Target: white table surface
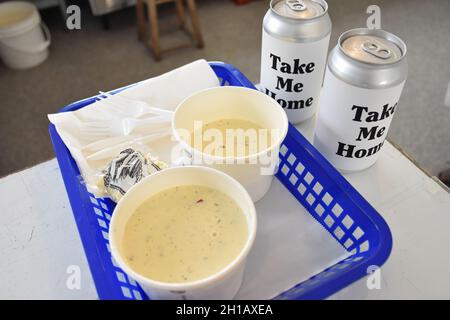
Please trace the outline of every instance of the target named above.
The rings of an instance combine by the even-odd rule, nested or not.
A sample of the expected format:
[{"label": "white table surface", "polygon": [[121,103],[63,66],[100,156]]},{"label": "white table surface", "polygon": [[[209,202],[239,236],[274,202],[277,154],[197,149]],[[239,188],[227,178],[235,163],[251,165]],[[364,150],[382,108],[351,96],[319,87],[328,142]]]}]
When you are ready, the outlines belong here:
[{"label": "white table surface", "polygon": [[[389,224],[393,237],[393,249],[390,257],[381,270],[381,289],[368,290],[365,277],[333,295],[330,299],[450,299],[450,195],[448,191],[427,175],[390,143],[386,142],[378,161],[374,166],[362,172],[344,175],[352,184],[380,213]],[[98,299],[56,160],[54,159],[0,179],[0,299]],[[81,279],[79,289],[69,289],[66,283],[70,278],[71,266],[79,267]],[[313,122],[297,127],[310,139]]]}]

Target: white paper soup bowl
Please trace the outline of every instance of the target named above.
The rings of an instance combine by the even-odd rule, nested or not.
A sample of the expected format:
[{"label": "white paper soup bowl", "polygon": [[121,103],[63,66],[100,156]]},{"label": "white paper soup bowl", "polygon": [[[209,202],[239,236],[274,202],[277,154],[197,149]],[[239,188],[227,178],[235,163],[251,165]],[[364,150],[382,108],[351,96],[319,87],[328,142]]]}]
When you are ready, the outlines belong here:
[{"label": "white paper soup bowl", "polygon": [[[285,112],[275,100],[256,90],[243,87],[229,86],[223,86],[203,90],[193,94],[180,103],[176,109],[172,121],[172,127],[173,135],[183,150],[189,162],[193,164],[213,167],[230,175],[240,182],[246,189],[255,202],[263,197],[269,189],[278,165],[280,145],[286,136],[288,129],[288,120]],[[223,157],[207,154],[191,146],[190,134],[195,131],[195,123],[200,121],[204,124],[221,119],[237,119],[250,121],[271,132],[271,144],[265,149],[247,156]]]},{"label": "white paper soup bowl", "polygon": [[[245,189],[233,178],[217,170],[205,167],[195,166],[186,166],[165,169],[147,177],[131,188],[119,202],[115,209],[111,220],[109,233],[111,252],[113,257],[122,270],[138,282],[150,299],[230,299],[234,297],[241,285],[247,256],[254,242],[257,224],[254,204]],[[167,283],[151,279],[136,272],[127,264],[122,251],[122,240],[127,222],[139,206],[152,196],[166,189],[184,185],[198,185],[213,188],[227,195],[237,203],[245,215],[248,228],[248,237],[240,252],[231,262],[218,272],[205,278],[196,281],[179,283]]]}]

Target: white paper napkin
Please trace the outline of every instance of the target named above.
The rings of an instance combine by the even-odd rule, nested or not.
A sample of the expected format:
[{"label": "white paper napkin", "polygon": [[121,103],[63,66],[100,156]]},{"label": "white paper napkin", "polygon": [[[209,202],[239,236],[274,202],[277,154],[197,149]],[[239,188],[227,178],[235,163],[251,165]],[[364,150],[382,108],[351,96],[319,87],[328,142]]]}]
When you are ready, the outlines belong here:
[{"label": "white paper napkin", "polygon": [[[105,196],[97,187],[99,174],[109,161],[125,147],[136,143],[146,146],[151,153],[153,145],[159,143],[148,137],[150,133],[143,129],[137,130],[128,135],[112,132],[106,136],[96,136],[84,129],[86,124],[103,123],[113,126],[123,120],[123,115],[108,107],[108,102],[99,101],[73,112],[56,113],[48,115],[50,122],[54,124],[58,133],[74,158],[90,192],[97,196]],[[198,60],[178,68],[157,77],[142,81],[135,85],[117,94],[130,99],[144,101],[153,107],[175,110],[179,103],[191,94],[204,89],[221,85],[218,79],[206,60]],[[154,115],[139,116],[139,120],[155,117]],[[152,155],[158,157],[158,153]]]}]

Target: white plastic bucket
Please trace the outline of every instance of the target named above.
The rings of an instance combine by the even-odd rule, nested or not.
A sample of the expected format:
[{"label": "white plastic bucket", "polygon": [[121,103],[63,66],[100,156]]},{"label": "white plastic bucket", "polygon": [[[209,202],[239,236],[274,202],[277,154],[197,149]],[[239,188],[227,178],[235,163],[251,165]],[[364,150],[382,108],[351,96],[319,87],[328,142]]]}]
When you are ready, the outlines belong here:
[{"label": "white plastic bucket", "polygon": [[49,30],[42,22],[37,8],[32,3],[17,1],[11,1],[0,4],[0,55],[5,64],[9,67],[16,69],[24,69],[36,66],[44,61],[48,56],[48,48],[51,42]]}]

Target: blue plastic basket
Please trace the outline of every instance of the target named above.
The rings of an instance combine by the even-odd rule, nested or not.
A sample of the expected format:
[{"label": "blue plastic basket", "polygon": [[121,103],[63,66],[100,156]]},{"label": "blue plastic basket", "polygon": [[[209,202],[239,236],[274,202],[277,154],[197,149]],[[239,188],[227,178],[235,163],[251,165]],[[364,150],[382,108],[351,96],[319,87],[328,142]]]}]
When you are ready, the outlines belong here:
[{"label": "blue plastic basket", "polygon": [[[280,149],[280,163],[277,177],[319,223],[349,252],[351,256],[331,266],[307,280],[298,284],[279,295],[274,299],[323,299],[366,275],[371,266],[380,266],[388,259],[392,246],[392,236],[386,223],[376,211],[345,179],[302,135],[295,127],[290,126],[287,136]],[[49,130],[68,195],[99,298],[104,299],[148,299],[145,294],[134,280],[128,277],[115,263],[111,256],[108,237],[109,222],[115,206],[111,200],[96,198],[87,191],[85,186],[79,179],[80,174],[77,165],[52,124]],[[221,62],[211,62],[210,64],[223,85],[241,86],[255,88],[251,82],[235,67]],[[72,111],[86,106],[96,101],[96,97],[92,97],[67,106],[60,111]]]}]

